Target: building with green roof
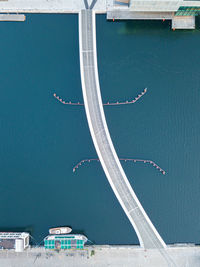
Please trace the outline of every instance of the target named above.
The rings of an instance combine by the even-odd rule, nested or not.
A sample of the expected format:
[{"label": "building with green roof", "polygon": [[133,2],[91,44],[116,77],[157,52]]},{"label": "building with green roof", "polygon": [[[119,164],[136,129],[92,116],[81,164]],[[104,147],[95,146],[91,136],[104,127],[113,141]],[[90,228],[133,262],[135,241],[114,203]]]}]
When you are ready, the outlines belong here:
[{"label": "building with green roof", "polygon": [[44,240],[44,245],[45,249],[83,249],[86,242],[87,242],[87,238],[83,235],[72,234],[68,234],[66,235],[48,235]]}]

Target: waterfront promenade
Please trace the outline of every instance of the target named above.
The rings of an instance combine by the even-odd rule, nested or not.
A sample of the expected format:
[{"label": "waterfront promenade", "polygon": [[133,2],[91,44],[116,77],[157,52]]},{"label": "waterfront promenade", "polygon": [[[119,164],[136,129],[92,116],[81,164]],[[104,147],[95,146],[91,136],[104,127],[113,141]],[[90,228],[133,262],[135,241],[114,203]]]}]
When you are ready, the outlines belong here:
[{"label": "waterfront promenade", "polygon": [[[0,12],[3,13],[10,13],[14,12],[21,13],[79,13],[80,11],[81,10],[85,8],[84,0],[30,0],[10,0],[8,1],[0,1]],[[96,13],[106,13],[108,3],[110,2],[113,3],[112,0],[98,0],[93,8],[94,9]],[[88,0],[88,3],[91,4],[93,0]]]},{"label": "waterfront promenade", "polygon": [[[11,12],[18,13],[78,13],[85,8],[84,0],[23,0],[9,0],[7,1],[0,1],[0,12],[5,13],[13,13]],[[157,12],[173,12],[177,10],[179,6],[200,6],[200,1],[185,1],[181,0],[177,1],[162,0],[164,1],[156,0],[147,0],[139,1],[141,0],[131,1],[130,7],[130,11],[145,12],[143,11],[150,12],[148,11]],[[97,13],[105,13],[114,11],[118,11],[121,9],[126,12],[125,6],[120,6],[114,5],[116,1],[112,0],[98,0],[94,5],[93,9]],[[87,0],[89,6],[93,0]]]},{"label": "waterfront promenade", "polygon": [[[0,266],[3,267],[59,267],[61,266],[66,267],[105,267],[109,266],[114,267],[150,267],[148,266],[157,267],[167,267],[169,266],[163,259],[159,257],[159,251],[152,249],[145,251],[137,246],[111,246],[88,246],[83,250],[60,251],[59,253],[56,251],[46,250],[43,248],[32,248],[20,253],[17,253],[13,251],[0,251]],[[168,253],[173,256],[179,266],[184,267],[199,267],[200,256],[200,246],[173,246],[167,248]]]},{"label": "waterfront promenade", "polygon": [[[116,15],[121,10],[124,19],[133,19],[133,15],[135,19],[146,19],[151,18],[164,19],[162,18],[171,19],[172,14],[168,14],[177,10],[181,6],[200,7],[200,1],[185,1],[181,0],[177,1],[171,0],[172,1],[166,0],[142,0],[144,1],[139,0],[131,1],[128,9],[123,5],[116,5],[115,0],[98,0],[92,8],[97,13],[101,14],[105,14],[111,12],[108,16],[109,18],[112,13]],[[84,0],[21,0],[5,0],[0,2],[0,12],[3,13],[76,13],[78,14],[81,10],[85,8]],[[162,12],[156,14],[148,15],[149,12]],[[138,15],[132,14],[126,11],[134,12],[138,12]],[[90,6],[93,0],[87,0],[87,1]]]}]

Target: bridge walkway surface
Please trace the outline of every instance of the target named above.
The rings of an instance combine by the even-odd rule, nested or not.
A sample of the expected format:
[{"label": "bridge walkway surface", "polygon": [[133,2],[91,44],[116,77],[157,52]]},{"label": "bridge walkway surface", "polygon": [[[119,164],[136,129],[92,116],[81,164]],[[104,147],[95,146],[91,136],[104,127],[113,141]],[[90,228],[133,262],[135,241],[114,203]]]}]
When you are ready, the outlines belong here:
[{"label": "bridge walkway surface", "polygon": [[161,253],[167,261],[169,266],[175,266],[165,249],[166,245],[150,220],[139,201],[131,186],[121,165],[113,145],[108,129],[103,108],[98,73],[96,43],[96,32],[95,11],[88,9],[86,10],[81,10],[79,14],[79,38],[80,60],[80,66],[82,87],[85,109],[90,131],[93,141],[96,150],[102,166],[109,182],[117,198],[130,221],[136,232],[141,246],[146,249],[153,249],[151,248],[159,249]]}]

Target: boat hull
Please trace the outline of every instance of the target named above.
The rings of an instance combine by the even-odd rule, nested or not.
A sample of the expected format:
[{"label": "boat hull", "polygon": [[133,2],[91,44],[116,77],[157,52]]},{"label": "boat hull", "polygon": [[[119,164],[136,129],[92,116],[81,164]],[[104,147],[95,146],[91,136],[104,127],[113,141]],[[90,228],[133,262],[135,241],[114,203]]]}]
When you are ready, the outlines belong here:
[{"label": "boat hull", "polygon": [[54,235],[67,234],[71,233],[72,229],[69,227],[56,227],[58,228],[53,228],[49,229],[49,233],[52,235]]}]

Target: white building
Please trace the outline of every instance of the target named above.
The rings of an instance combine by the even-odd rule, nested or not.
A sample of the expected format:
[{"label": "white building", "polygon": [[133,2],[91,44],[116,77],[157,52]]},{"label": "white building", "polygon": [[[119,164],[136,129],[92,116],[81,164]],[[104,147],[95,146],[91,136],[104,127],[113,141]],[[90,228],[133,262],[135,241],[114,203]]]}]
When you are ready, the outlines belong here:
[{"label": "white building", "polygon": [[23,232],[0,232],[0,249],[15,249],[16,252],[21,252],[29,246],[29,233]]},{"label": "white building", "polygon": [[200,0],[195,1],[173,0],[108,0],[110,4],[107,9],[107,19],[128,20],[172,20],[172,29],[195,29],[195,17],[200,14]]}]

